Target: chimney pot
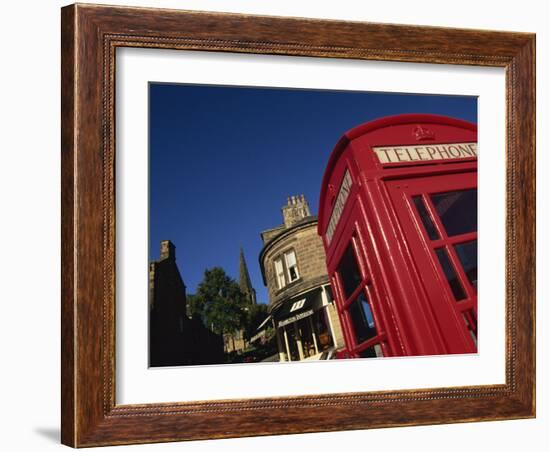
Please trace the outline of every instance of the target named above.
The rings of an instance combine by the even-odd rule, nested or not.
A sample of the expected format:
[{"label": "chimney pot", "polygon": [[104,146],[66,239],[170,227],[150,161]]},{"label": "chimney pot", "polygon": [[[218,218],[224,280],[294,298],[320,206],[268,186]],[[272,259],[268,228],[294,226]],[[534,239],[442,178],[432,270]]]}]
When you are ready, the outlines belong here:
[{"label": "chimney pot", "polygon": [[162,242],[161,240],[160,255],[160,260],[171,259],[171,260],[175,260],[176,256],[175,248],[176,250],[176,248],[173,243],[169,240],[163,240]]}]

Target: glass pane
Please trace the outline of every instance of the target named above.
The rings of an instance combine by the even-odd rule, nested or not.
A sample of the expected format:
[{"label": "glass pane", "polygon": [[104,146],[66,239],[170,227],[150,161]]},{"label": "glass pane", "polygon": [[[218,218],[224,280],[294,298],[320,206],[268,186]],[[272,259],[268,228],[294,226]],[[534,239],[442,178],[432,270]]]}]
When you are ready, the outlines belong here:
[{"label": "glass pane", "polygon": [[349,311],[355,332],[357,344],[359,344],[373,337],[377,334],[371,309],[367,298],[364,293],[360,293],[357,299],[350,306]]},{"label": "glass pane", "polygon": [[477,188],[473,189],[431,195],[431,199],[438,214],[448,235],[451,236],[477,231]]},{"label": "glass pane", "polygon": [[459,244],[454,246],[456,252],[458,256],[463,268],[465,273],[476,292],[477,292],[477,240]]},{"label": "glass pane", "polygon": [[338,268],[338,272],[342,281],[345,297],[349,298],[353,292],[358,286],[362,279],[361,275],[355,255],[352,244],[350,243],[342,258],[342,259]]},{"label": "glass pane", "polygon": [[332,339],[327,318],[327,314],[326,309],[320,309],[313,314],[310,318],[313,324],[314,328],[314,332],[316,335],[319,350],[325,350],[334,345]]},{"label": "glass pane", "polygon": [[292,324],[284,327],[287,335],[287,339],[289,348],[291,361],[299,361],[300,357],[298,349],[298,340],[295,329]]},{"label": "glass pane", "polygon": [[434,240],[439,238],[439,235],[431,218],[424,203],[424,201],[421,195],[417,195],[412,197],[414,203],[430,240]]},{"label": "glass pane", "polygon": [[289,273],[290,281],[294,281],[294,280],[298,279],[298,276],[296,267],[295,266],[293,267],[289,267]]},{"label": "glass pane", "polygon": [[333,301],[334,299],[332,290],[332,286],[330,285],[329,285],[325,286],[325,287],[327,298],[329,303]]},{"label": "glass pane", "polygon": [[445,248],[440,248],[435,250],[444,273],[454,295],[456,301],[466,298],[464,290],[458,278],[455,270],[449,258]]},{"label": "glass pane", "polygon": [[282,260],[279,259],[274,262],[278,286],[280,288],[284,287],[285,283],[284,275],[283,270]]},{"label": "glass pane", "polygon": [[359,352],[359,356],[362,358],[370,358],[383,357],[382,349],[380,345],[379,344],[375,344],[375,345],[363,350]]},{"label": "glass pane", "polygon": [[463,318],[474,343],[477,345],[477,319],[475,313],[472,308],[462,313]]},{"label": "glass pane", "polygon": [[290,267],[296,265],[296,259],[294,251],[290,251],[292,252],[285,253],[286,262],[288,267]]}]

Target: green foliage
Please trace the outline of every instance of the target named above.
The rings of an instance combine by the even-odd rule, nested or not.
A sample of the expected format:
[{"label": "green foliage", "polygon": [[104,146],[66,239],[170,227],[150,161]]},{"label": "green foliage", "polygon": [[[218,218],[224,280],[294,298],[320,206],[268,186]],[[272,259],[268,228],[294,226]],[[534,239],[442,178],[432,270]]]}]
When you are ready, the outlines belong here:
[{"label": "green foliage", "polygon": [[220,266],[205,270],[203,280],[199,285],[195,294],[187,296],[187,315],[200,318],[206,327],[218,334],[228,333],[232,334],[244,329],[245,338],[249,339],[256,334],[256,329],[268,316],[266,304],[250,304],[246,296],[241,290],[238,283],[227,275]]},{"label": "green foliage", "polygon": [[205,325],[217,334],[230,333],[234,333],[246,325],[247,311],[246,312],[247,305],[246,298],[235,281],[227,275],[223,269],[219,267],[214,268],[205,270],[203,280],[199,285],[196,294],[191,297],[190,309],[193,314],[200,316]]},{"label": "green foliage", "polygon": [[187,294],[186,297],[187,311],[186,313],[188,317],[195,317],[202,318],[202,315],[201,306],[199,306],[199,301],[196,295],[192,294]]}]

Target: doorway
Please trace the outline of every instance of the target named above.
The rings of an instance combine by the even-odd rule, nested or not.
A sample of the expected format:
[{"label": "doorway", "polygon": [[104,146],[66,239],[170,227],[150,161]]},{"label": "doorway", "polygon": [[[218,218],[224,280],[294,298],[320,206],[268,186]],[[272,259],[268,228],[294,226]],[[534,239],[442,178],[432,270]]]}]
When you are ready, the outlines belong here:
[{"label": "doorway", "polygon": [[450,353],[460,349],[465,340],[468,348],[472,353],[477,351],[477,288],[478,284],[477,263],[477,171],[470,172],[396,180],[387,182],[387,187],[421,281]]}]

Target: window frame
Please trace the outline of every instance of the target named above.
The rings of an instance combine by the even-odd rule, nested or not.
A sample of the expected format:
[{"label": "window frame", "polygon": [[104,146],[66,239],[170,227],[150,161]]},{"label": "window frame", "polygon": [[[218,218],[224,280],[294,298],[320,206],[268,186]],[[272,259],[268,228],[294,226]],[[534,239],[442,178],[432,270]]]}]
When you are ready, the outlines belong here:
[{"label": "window frame", "polygon": [[[478,189],[477,185],[473,186],[457,186],[456,181],[447,175],[446,188],[441,187],[433,191],[424,183],[419,183],[417,188],[407,192],[407,200],[413,219],[424,241],[432,261],[437,269],[437,273],[443,284],[444,289],[458,316],[466,321],[466,329],[476,335],[473,339],[477,347],[477,291],[469,279],[463,267],[455,247],[460,244],[464,244],[478,240],[478,231],[466,232],[461,234],[449,235],[432,200],[432,196],[446,193]],[[461,287],[465,295],[463,299],[456,299],[451,285],[446,276],[445,271],[437,253],[441,249],[446,255]],[[420,198],[438,235],[438,239],[431,239],[425,227],[425,221],[414,200],[417,196]]]},{"label": "window frame", "polygon": [[[422,230],[427,246],[431,248],[431,252],[435,262],[439,264],[442,276],[444,272],[437,255],[437,250],[444,249],[463,289],[466,295],[464,299],[455,301],[459,304],[465,304],[475,298],[477,298],[477,293],[474,289],[467,276],[455,249],[455,245],[477,241],[478,231],[449,236],[441,220],[431,199],[431,195],[445,193],[449,191],[461,191],[459,190],[445,190],[432,193],[419,193],[439,235],[439,239],[430,240],[423,227]],[[416,207],[413,202],[413,209],[417,222],[421,219]],[[454,297],[450,285],[446,279],[447,283],[446,287],[453,299]],[[477,314],[477,302],[474,308]],[[421,220],[418,224],[424,226]]]},{"label": "window frame", "polygon": [[[356,227],[354,228],[347,245],[343,247],[339,257],[338,263],[334,272],[334,279],[336,283],[338,292],[343,303],[338,303],[338,308],[341,319],[344,319],[344,323],[351,341],[348,341],[350,346],[349,353],[352,357],[361,358],[360,354],[365,350],[376,345],[380,346],[382,357],[393,356],[389,346],[382,316],[379,311],[378,300],[374,287],[373,279],[367,267],[366,260],[360,250],[359,241],[359,235]],[[369,305],[374,322],[375,335],[361,342],[357,341],[357,332],[351,314],[350,309],[362,293]],[[345,291],[340,269],[340,263],[350,246],[351,247],[361,277],[360,281],[348,297]],[[378,301],[373,304],[373,299]]]},{"label": "window frame", "polygon": [[[295,283],[301,279],[299,268],[298,257],[295,248],[291,247],[284,250],[280,252],[272,259],[275,276],[275,280],[277,285],[277,290],[280,290],[290,285]],[[294,256],[294,266],[297,277],[291,280],[290,269],[287,262],[287,255],[291,254],[295,255]],[[277,262],[281,263],[282,272],[278,274],[277,267]],[[281,285],[279,277],[281,274],[284,281],[284,284]]]},{"label": "window frame", "polygon": [[[287,285],[292,283],[300,279],[300,274],[298,268],[297,256],[294,247],[282,253],[283,257],[284,263],[286,270],[286,275],[288,278]],[[294,260],[294,265],[291,267],[288,262],[287,256],[292,255]],[[293,279],[290,272],[291,268],[295,268],[296,278]]]},{"label": "window frame", "polygon": [[[282,257],[279,256],[273,260],[274,271],[275,275],[275,280],[277,284],[277,288],[280,289],[284,288],[286,285],[286,280],[285,276],[284,265]],[[278,265],[276,264],[280,264],[280,272],[278,269]],[[282,276],[282,281],[283,283],[281,285],[281,278]]]}]

